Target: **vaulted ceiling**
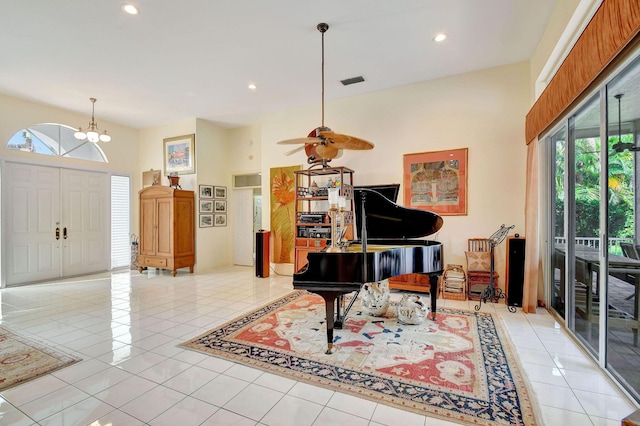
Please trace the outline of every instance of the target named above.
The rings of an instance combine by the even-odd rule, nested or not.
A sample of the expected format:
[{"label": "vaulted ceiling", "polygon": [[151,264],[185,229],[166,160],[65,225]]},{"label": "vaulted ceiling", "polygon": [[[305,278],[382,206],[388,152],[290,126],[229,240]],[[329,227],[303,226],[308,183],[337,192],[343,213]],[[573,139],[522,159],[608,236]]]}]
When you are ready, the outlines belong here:
[{"label": "vaulted ceiling", "polygon": [[[321,36],[315,25],[325,21],[330,27],[325,36],[325,97],[330,100],[531,59],[557,0],[322,0],[260,0],[135,0],[142,13],[133,16],[123,13],[120,0],[72,0],[56,1],[24,0],[2,2],[0,18],[0,92],[89,115],[91,110],[90,97],[97,98],[95,118],[141,128],[197,117],[229,127],[254,123],[260,115],[287,108],[321,102]],[[363,82],[343,87],[339,80],[359,76],[365,77]],[[438,31],[448,34],[447,40],[439,44],[431,40]],[[251,82],[258,86],[254,92],[246,88]]]}]

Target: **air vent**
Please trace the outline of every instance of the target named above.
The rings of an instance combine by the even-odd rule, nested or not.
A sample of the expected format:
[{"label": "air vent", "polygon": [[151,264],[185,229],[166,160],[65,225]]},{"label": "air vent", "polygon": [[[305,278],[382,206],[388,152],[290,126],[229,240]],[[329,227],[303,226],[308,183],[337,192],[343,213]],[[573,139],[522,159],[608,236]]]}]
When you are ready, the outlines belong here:
[{"label": "air vent", "polygon": [[356,77],[350,78],[342,80],[341,79],[341,83],[345,86],[357,83],[363,82],[365,81],[363,77],[362,76],[358,76]]}]

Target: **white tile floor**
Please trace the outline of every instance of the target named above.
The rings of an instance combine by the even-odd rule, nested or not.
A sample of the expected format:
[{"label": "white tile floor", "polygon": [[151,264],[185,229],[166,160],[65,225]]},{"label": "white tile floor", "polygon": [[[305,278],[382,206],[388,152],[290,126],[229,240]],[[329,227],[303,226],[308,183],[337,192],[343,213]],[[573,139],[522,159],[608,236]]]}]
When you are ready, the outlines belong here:
[{"label": "white tile floor", "polygon": [[[179,273],[174,279],[164,270],[140,274],[128,271],[84,277],[52,283],[0,289],[0,323],[17,332],[82,357],[82,362],[0,393],[0,425],[7,425],[262,425],[406,425],[434,426],[451,424],[288,379],[177,347],[182,342],[290,291],[291,277],[256,278],[251,267],[231,267],[204,274]],[[620,419],[635,410],[635,406],[621,394],[573,342],[545,310],[536,315],[510,314],[502,305],[486,304],[481,309],[499,312],[504,319],[541,409],[542,419],[548,425],[620,425]],[[473,309],[476,303],[439,300],[439,306]]]}]

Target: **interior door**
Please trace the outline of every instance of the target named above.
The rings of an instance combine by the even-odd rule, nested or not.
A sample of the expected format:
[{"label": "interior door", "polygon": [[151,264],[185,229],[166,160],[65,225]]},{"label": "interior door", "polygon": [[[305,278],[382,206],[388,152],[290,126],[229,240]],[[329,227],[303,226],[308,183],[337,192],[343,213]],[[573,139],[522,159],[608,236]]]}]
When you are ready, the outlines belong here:
[{"label": "interior door", "polygon": [[235,189],[233,193],[233,210],[235,213],[233,219],[234,247],[234,265],[253,266],[253,219],[254,214],[253,201],[253,189],[249,188],[247,189]]},{"label": "interior door", "polygon": [[63,262],[63,276],[70,276],[108,270],[110,261],[110,224],[109,215],[110,209],[109,186],[109,179],[108,174],[78,170],[61,169],[62,230]]},{"label": "interior door", "polygon": [[[61,275],[60,261],[61,257],[60,245],[62,238],[60,222],[59,168],[37,166],[7,162],[3,170],[3,195],[7,214],[5,224],[6,243],[5,247],[6,259],[4,267],[6,285],[57,278]],[[60,234],[56,239],[56,228]]]}]

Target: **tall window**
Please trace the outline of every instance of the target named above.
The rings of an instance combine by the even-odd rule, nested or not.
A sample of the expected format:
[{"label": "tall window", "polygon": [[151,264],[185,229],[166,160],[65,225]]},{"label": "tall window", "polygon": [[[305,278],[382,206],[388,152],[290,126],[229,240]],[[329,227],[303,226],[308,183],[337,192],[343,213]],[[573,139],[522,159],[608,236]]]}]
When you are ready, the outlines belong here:
[{"label": "tall window", "polygon": [[108,161],[104,153],[97,144],[87,141],[79,141],[73,135],[76,129],[66,125],[51,123],[41,123],[21,130],[12,136],[7,144],[6,149],[30,152],[40,154],[73,158],[106,163]]},{"label": "tall window", "polygon": [[111,269],[129,266],[132,259],[130,233],[130,178],[126,176],[117,176],[113,175],[111,178]]}]

